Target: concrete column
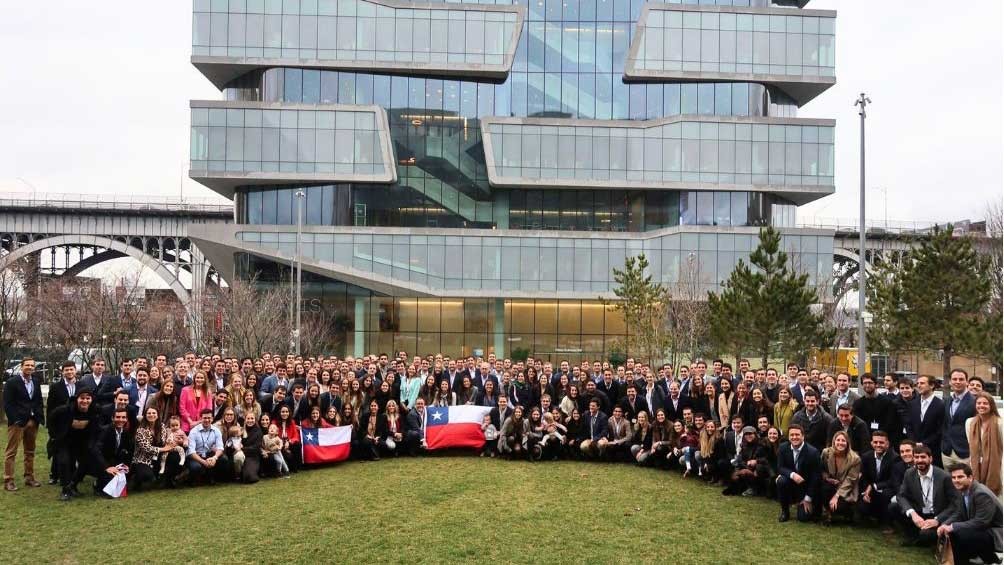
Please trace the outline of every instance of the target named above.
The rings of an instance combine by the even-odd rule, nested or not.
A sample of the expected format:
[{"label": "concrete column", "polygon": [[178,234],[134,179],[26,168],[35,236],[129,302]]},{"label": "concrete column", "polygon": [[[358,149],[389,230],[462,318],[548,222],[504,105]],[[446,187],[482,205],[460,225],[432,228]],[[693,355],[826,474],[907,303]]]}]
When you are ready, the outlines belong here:
[{"label": "concrete column", "polygon": [[358,357],[366,354],[365,347],[365,336],[366,316],[367,310],[366,308],[368,297],[354,297],[354,320],[352,356]]},{"label": "concrete column", "polygon": [[493,300],[494,326],[494,352],[499,359],[504,358],[506,354],[505,341],[505,299],[497,298]]},{"label": "concrete column", "polygon": [[200,330],[203,326],[203,309],[207,265],[204,256],[195,246],[191,245],[189,250],[191,260],[190,264],[192,273],[191,296],[189,303],[186,307],[190,325],[190,336],[192,348],[196,350]]}]

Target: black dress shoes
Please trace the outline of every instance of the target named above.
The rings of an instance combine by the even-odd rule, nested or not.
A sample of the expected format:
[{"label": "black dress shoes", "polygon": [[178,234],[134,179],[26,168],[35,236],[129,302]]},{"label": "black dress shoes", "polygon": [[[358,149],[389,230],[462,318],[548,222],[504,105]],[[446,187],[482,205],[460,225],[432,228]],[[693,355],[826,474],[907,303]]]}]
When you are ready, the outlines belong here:
[{"label": "black dress shoes", "polygon": [[778,522],[782,523],[786,522],[790,520],[790,512],[787,510],[782,510],[779,515],[778,520]]}]

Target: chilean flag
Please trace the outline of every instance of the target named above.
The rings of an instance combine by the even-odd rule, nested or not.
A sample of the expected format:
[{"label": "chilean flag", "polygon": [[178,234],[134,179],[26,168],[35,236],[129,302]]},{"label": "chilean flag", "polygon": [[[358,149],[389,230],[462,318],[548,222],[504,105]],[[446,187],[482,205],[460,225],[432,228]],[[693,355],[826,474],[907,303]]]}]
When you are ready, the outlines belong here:
[{"label": "chilean flag", "polygon": [[340,426],[327,428],[301,428],[302,459],[305,464],[330,463],[348,459],[350,454],[352,426]]},{"label": "chilean flag", "polygon": [[467,405],[443,407],[428,407],[425,433],[426,445],[429,450],[452,448],[481,448],[485,441],[484,434],[481,428],[484,416],[490,412],[490,407]]}]

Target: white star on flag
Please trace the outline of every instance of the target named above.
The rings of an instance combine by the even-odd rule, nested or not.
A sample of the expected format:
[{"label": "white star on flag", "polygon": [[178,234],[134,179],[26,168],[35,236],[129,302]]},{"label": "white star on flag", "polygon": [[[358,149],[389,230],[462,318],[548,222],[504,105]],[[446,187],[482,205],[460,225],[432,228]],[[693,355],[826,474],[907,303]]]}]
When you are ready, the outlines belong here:
[{"label": "white star on flag", "polygon": [[306,436],[306,438],[308,441],[313,440],[313,435],[309,433],[307,433]]},{"label": "white star on flag", "polygon": [[442,416],[442,412],[440,411],[434,411],[433,414],[433,419],[437,421],[439,421],[440,420]]}]

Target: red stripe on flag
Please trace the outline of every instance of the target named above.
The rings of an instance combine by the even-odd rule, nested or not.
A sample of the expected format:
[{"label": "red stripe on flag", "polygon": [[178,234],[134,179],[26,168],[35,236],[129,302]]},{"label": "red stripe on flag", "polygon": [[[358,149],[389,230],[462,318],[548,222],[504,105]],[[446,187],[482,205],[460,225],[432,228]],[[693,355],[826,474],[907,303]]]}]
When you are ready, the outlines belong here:
[{"label": "red stripe on flag", "polygon": [[338,444],[325,446],[303,445],[303,462],[306,464],[329,463],[346,460],[349,458],[350,450],[350,443]]},{"label": "red stripe on flag", "polygon": [[452,423],[443,425],[426,426],[426,444],[428,449],[463,448],[480,448],[484,445],[485,439],[480,424],[474,423]]}]

